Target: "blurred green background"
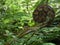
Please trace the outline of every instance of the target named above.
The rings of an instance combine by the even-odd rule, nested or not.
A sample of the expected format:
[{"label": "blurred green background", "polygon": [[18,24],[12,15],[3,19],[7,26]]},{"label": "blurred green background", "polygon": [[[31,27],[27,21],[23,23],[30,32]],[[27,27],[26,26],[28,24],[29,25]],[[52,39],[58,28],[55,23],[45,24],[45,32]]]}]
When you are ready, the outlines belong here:
[{"label": "blurred green background", "polygon": [[[53,40],[54,38],[56,41],[56,37],[59,41],[60,39],[60,0],[48,0],[48,4],[54,9],[56,14],[55,13],[54,26],[52,27],[47,27],[49,28],[45,27],[41,29],[32,36],[31,37],[32,33],[30,33],[21,38],[17,37],[18,34],[22,32],[23,32],[23,26],[26,26],[27,25],[31,27],[36,24],[34,23],[32,15],[34,10],[39,4],[44,4],[40,2],[47,1],[45,0],[0,0],[0,45],[49,45],[55,45],[55,43],[53,44],[53,42],[51,41],[49,43],[49,40]],[[37,34],[38,33],[40,34]]]}]

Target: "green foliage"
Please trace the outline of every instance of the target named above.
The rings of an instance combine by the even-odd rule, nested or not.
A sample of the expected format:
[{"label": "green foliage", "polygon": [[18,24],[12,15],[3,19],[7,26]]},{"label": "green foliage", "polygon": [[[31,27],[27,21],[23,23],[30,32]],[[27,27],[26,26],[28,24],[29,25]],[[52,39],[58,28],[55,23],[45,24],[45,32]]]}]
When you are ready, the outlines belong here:
[{"label": "green foliage", "polygon": [[43,45],[54,45],[56,44],[50,43],[43,43]]},{"label": "green foliage", "polygon": [[44,4],[41,2],[44,2],[44,0],[0,0],[0,45],[4,45],[6,42],[6,44],[10,43],[10,45],[56,45],[52,43],[47,43],[47,40],[51,40],[57,37],[58,38],[60,39],[59,37],[60,35],[60,24],[58,24],[60,20],[60,8],[59,10],[60,6],[59,3],[60,5],[60,0],[49,0],[48,3],[49,5],[53,7],[56,13],[55,20],[53,21],[55,21],[53,25],[52,23],[52,27],[45,27],[41,29],[37,30],[33,35],[33,32],[30,33],[21,38],[17,37],[18,34],[24,31],[23,28],[25,26],[30,26],[31,27],[35,25],[35,22],[33,21],[32,14],[34,10],[39,4]]}]

